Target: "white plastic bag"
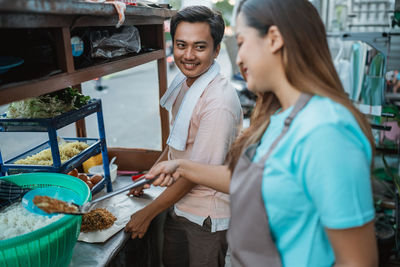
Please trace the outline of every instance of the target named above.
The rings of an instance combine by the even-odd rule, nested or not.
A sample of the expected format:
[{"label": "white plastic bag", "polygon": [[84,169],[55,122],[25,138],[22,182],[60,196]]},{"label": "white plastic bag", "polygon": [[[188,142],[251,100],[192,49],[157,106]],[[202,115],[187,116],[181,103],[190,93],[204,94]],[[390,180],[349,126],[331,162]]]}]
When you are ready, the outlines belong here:
[{"label": "white plastic bag", "polygon": [[91,50],[92,58],[105,58],[109,59],[125,55],[133,52],[137,53],[141,50],[141,45],[139,32],[137,28],[133,26],[125,26],[116,32],[111,33],[107,30],[99,30],[90,32],[90,36]]}]

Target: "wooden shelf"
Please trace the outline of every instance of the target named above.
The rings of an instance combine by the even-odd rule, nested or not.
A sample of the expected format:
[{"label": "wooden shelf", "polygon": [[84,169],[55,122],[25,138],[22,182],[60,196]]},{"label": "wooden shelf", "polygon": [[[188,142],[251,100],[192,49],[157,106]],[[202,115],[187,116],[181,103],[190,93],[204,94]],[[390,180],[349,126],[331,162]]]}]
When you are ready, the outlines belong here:
[{"label": "wooden shelf", "polygon": [[[46,14],[69,15],[74,15],[107,16],[117,14],[113,5],[112,4],[96,3],[92,3],[74,0],[60,0],[56,1],[50,0],[15,0],[11,1],[7,0],[0,0],[0,11],[5,12],[31,13],[36,14]],[[152,16],[168,18],[177,12],[176,11],[163,8],[153,8],[138,6],[127,6],[125,13],[126,16],[140,16],[144,17],[148,16]]]},{"label": "wooden shelf", "polygon": [[143,64],[156,60],[161,59],[166,56],[164,50],[157,50],[143,54],[97,65],[75,71],[71,73],[65,73],[59,74],[49,77],[45,77],[40,79],[9,84],[7,84],[0,88],[0,105],[6,104],[18,100],[30,97],[34,97],[38,96],[65,88],[69,86],[77,84],[116,72],[131,68]]},{"label": "wooden shelf", "polygon": [[[118,15],[113,5],[111,4],[88,3],[79,1],[65,0],[52,1],[48,0],[0,0],[0,27],[16,28],[59,27],[90,26],[114,26],[118,21]],[[125,25],[155,24],[159,24],[170,17],[177,11],[160,8],[152,8],[136,6],[127,6],[125,13],[126,20]]]}]

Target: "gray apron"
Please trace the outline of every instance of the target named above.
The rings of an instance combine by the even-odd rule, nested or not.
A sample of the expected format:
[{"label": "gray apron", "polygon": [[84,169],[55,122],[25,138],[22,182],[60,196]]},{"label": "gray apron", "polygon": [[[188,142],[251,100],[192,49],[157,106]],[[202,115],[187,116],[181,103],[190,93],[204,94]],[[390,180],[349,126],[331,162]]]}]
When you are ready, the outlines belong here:
[{"label": "gray apron", "polygon": [[227,235],[228,243],[232,254],[231,258],[232,266],[242,266],[255,267],[259,266],[278,267],[282,266],[281,259],[270,232],[268,218],[262,197],[261,189],[263,172],[266,161],[275,147],[287,132],[293,119],[303,107],[307,104],[312,95],[302,94],[297,101],[293,109],[285,121],[284,127],[279,136],[275,139],[267,153],[263,156],[259,162],[253,163],[252,160],[258,144],[253,144],[246,149],[239,159],[231,178],[230,189],[230,201],[231,213],[230,226]]}]

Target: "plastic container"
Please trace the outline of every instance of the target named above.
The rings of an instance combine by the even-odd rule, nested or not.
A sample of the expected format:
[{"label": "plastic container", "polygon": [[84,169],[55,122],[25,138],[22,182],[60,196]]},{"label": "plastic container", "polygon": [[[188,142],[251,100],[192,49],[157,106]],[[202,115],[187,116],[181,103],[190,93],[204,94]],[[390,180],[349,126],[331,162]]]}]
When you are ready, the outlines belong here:
[{"label": "plastic container", "polygon": [[[81,220],[81,216],[65,215],[63,218],[37,230],[29,233],[5,240],[0,240],[0,262],[2,266],[38,266],[42,267],[51,266],[68,266],[70,262],[75,244],[80,232]],[[82,181],[68,175],[55,173],[30,173],[7,176],[0,178],[14,183],[22,187],[35,188],[54,186],[58,186],[70,189],[79,195],[82,200],[82,204],[90,201],[91,197],[90,191],[87,185]]]},{"label": "plastic container", "polygon": [[[104,174],[103,165],[98,165],[91,167],[89,170],[89,174],[100,174],[104,176]],[[110,168],[110,174],[111,182],[114,182],[117,176],[118,165],[114,164],[112,164]]]}]

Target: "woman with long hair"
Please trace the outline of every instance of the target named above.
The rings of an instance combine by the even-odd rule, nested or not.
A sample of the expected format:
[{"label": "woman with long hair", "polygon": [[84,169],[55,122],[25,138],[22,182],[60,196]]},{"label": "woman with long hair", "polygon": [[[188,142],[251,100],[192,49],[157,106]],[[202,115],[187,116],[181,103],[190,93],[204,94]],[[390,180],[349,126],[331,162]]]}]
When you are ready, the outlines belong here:
[{"label": "woman with long hair", "polygon": [[374,144],[369,124],[346,96],[334,67],[328,47],[324,26],[315,8],[306,0],[246,0],[241,2],[237,17],[236,36],[239,47],[237,61],[247,81],[248,89],[259,95],[251,120],[251,124],[234,143],[228,156],[226,166],[201,165],[185,160],[162,162],[150,170],[147,179],[160,175],[154,184],[165,186],[180,178],[230,193],[231,207],[231,217],[228,239],[232,254],[232,264],[236,266],[377,266],[377,252],[373,221],[374,213],[370,181],[370,172]]}]

